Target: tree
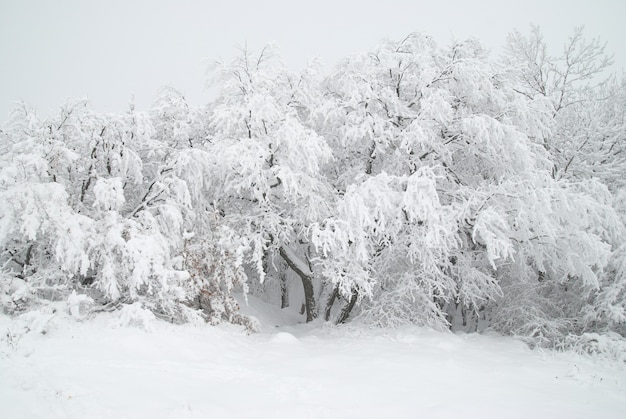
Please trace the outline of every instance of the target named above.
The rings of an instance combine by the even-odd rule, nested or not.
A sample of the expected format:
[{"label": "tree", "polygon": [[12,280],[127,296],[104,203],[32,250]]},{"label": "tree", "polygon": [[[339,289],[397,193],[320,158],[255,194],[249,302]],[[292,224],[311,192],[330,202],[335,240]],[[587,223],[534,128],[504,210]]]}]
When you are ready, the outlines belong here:
[{"label": "tree", "polygon": [[625,186],[621,174],[625,162],[624,139],[624,114],[626,93],[623,81],[618,81],[614,75],[605,75],[613,61],[605,52],[605,46],[597,39],[586,40],[582,27],[576,28],[559,55],[551,55],[538,27],[532,27],[530,35],[526,36],[516,31],[510,34],[507,41],[507,52],[504,59],[505,65],[513,71],[517,86],[516,91],[531,100],[538,107],[543,105],[548,117],[543,135],[536,138],[550,153],[554,161],[553,177],[577,180],[595,178],[607,185],[613,192]]},{"label": "tree", "polygon": [[[561,324],[561,329],[581,333],[608,323],[613,325],[612,330],[617,330],[615,321],[626,304],[623,294],[624,283],[618,267],[621,259],[624,228],[623,208],[618,193],[624,188],[623,172],[626,165],[624,158],[624,84],[611,75],[606,75],[612,59],[605,53],[605,46],[596,39],[584,39],[583,28],[577,28],[565,44],[560,54],[551,55],[538,27],[533,27],[528,37],[514,31],[508,38],[508,48],[504,62],[513,78],[517,93],[528,100],[529,105],[543,113],[543,125],[532,138],[548,151],[553,166],[552,175],[560,185],[574,191],[579,197],[575,205],[587,208],[572,219],[563,217],[563,222],[572,223],[571,234],[595,236],[595,245],[588,244],[585,251],[579,243],[574,249],[570,246],[580,240],[570,236],[562,253],[549,255],[550,262],[566,261],[569,265],[567,277],[593,277],[592,281],[584,280],[584,287],[578,288],[567,285],[553,287],[544,283],[539,286],[541,298],[549,295],[560,318],[569,320]],[[579,255],[602,249],[603,252],[591,255],[602,261],[589,272],[565,255]],[[586,320],[580,317],[580,312],[595,313],[586,315]],[[556,316],[553,309],[551,315],[543,314],[544,319]],[[602,320],[601,311],[606,317]]]},{"label": "tree", "polygon": [[[145,307],[170,320],[182,320],[197,316],[193,309],[203,308],[207,319],[246,322],[237,314],[231,292],[233,285],[244,286],[243,263],[237,255],[238,239],[213,221],[215,215],[205,208],[207,193],[204,182],[213,161],[210,155],[200,149],[190,151],[193,144],[186,139],[181,142],[165,124],[173,124],[167,113],[159,113],[159,109],[183,105],[177,92],[169,92],[161,96],[151,117],[133,110],[121,115],[97,115],[83,102],[71,103],[62,108],[60,114],[41,121],[26,106],[17,109],[6,131],[8,153],[4,157],[1,171],[3,204],[1,245],[5,272],[10,279],[7,292],[11,295],[24,284],[29,290],[33,301],[38,293],[67,294],[74,290],[89,294],[103,304],[117,305],[139,301]],[[185,133],[190,138],[201,138],[202,133],[193,126],[203,126],[193,115],[203,115],[200,110],[192,110]],[[215,295],[208,306],[198,299],[209,292]],[[197,250],[205,241],[203,260],[197,261]],[[8,303],[20,308],[22,303],[14,300]],[[22,292],[19,298],[27,302]],[[207,273],[200,278],[198,272]]]},{"label": "tree", "polygon": [[307,321],[313,320],[317,314],[312,255],[309,226],[328,214],[327,202],[331,199],[321,168],[323,164],[332,158],[330,149],[323,138],[306,125],[308,105],[314,93],[311,89],[311,71],[297,75],[288,73],[268,46],[257,58],[246,50],[230,64],[218,63],[214,74],[221,89],[211,113],[211,136],[209,149],[217,156],[217,178],[212,186],[216,192],[213,205],[218,213],[222,214],[223,222],[248,239],[251,247],[249,260],[256,270],[260,283],[264,281],[267,267],[277,265],[264,259],[280,257],[292,271],[296,273],[303,285]]},{"label": "tree", "polygon": [[[465,221],[468,189],[477,187],[472,180],[477,175],[466,171],[502,170],[507,165],[494,162],[484,165],[500,150],[480,149],[492,145],[474,133],[491,129],[481,127],[486,123],[497,129],[499,122],[489,118],[473,116],[479,106],[483,112],[492,112],[497,97],[480,47],[474,42],[456,44],[448,51],[441,49],[429,37],[413,34],[399,42],[388,41],[370,53],[348,61],[326,82],[327,96],[334,107],[325,129],[342,161],[343,174],[335,168],[335,185],[341,196],[336,212],[338,216],[324,225],[318,234],[320,245],[328,254],[333,245],[340,250],[328,258],[327,276],[333,278],[343,292],[369,297],[368,317],[382,324],[416,322],[444,328],[449,325],[449,306],[458,301],[471,306],[491,295],[497,288],[494,281],[470,260],[466,264],[462,243],[467,243],[469,230]],[[461,285],[463,277],[481,282],[472,287]],[[477,160],[475,165],[466,165],[463,156]],[[468,86],[482,87],[472,91]],[[473,147],[465,147],[473,139]],[[529,159],[524,156],[522,165]]]},{"label": "tree", "polygon": [[[323,130],[343,164],[331,168],[332,181],[340,197],[333,217],[318,227],[316,243],[324,250],[326,274],[344,294],[367,296],[362,316],[380,324],[423,323],[444,329],[452,323],[467,325],[470,320],[476,328],[477,317],[496,317],[503,306],[513,310],[514,301],[506,300],[517,284],[514,278],[527,278],[528,289],[548,278],[558,284],[570,280],[588,290],[598,287],[600,274],[609,260],[611,232],[620,226],[612,210],[601,197],[602,192],[591,184],[571,184],[553,179],[553,157],[532,139],[545,128],[545,113],[524,96],[520,97],[508,74],[489,61],[479,44],[473,41],[461,42],[442,50],[429,38],[414,34],[399,42],[386,42],[371,52],[344,62],[338,71],[326,81],[328,104],[321,109],[329,113]],[[497,319],[492,320],[504,331],[514,330]],[[529,323],[518,315],[519,325]]]}]

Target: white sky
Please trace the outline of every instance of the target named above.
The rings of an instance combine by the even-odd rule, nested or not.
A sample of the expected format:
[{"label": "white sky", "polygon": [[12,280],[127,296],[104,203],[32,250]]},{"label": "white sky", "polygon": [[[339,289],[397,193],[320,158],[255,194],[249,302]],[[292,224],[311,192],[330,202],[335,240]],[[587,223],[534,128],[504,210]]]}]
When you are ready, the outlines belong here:
[{"label": "white sky", "polygon": [[272,40],[278,44],[282,57],[293,70],[302,68],[309,59],[319,57],[328,69],[344,56],[368,50],[383,38],[401,38],[411,32],[420,31],[432,36],[441,44],[472,36],[495,50],[504,43],[506,36],[514,27],[526,33],[530,23],[539,24],[551,45],[559,48],[577,25],[585,25],[586,37],[597,37],[608,43],[606,50],[614,54],[616,72],[626,68],[626,50],[621,44],[626,38],[626,0],[481,0],[428,0],[316,0],[312,1],[282,0],[170,0],[135,1],[129,0],[0,0],[0,125],[6,121],[13,102],[23,100],[45,115],[53,111],[67,99],[87,97],[97,111],[123,112],[133,92],[139,109],[147,109],[161,85],[170,84],[184,93],[190,102],[198,105],[212,99],[205,85],[206,60],[220,57],[228,59],[237,53],[235,46],[246,44],[256,51]]}]

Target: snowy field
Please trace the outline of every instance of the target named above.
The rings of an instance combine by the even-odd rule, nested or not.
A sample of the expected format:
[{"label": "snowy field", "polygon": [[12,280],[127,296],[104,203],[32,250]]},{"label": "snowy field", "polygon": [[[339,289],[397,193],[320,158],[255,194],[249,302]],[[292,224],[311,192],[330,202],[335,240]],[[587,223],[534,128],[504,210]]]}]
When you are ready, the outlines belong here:
[{"label": "snowy field", "polygon": [[247,335],[232,326],[215,327],[186,325],[177,326],[154,320],[124,325],[120,313],[106,314],[79,323],[59,314],[11,320],[3,315],[0,319],[3,335],[0,344],[0,418],[374,418],[626,418],[626,368],[608,365],[572,354],[557,354],[529,350],[523,343],[499,336],[443,334],[420,328],[368,331],[351,326],[339,328],[319,324],[314,327],[298,324],[299,316],[257,303],[244,309],[256,315],[262,325],[262,333]]}]

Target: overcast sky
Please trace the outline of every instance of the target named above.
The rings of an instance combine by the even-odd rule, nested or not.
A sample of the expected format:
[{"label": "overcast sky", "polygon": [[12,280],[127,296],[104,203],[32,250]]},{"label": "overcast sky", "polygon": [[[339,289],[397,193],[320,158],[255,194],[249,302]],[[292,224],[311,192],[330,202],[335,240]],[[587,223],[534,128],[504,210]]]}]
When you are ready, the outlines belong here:
[{"label": "overcast sky", "polygon": [[232,57],[237,53],[235,46],[247,43],[251,49],[258,50],[271,41],[278,44],[283,60],[294,70],[302,68],[310,58],[319,57],[328,69],[344,56],[368,50],[384,38],[398,39],[415,30],[426,33],[442,44],[468,37],[476,37],[495,52],[504,42],[507,35],[514,27],[526,33],[531,23],[539,25],[550,44],[557,48],[563,44],[575,26],[584,25],[586,37],[598,37],[607,43],[607,50],[614,54],[616,72],[626,68],[626,49],[622,44],[626,39],[626,0],[527,0],[523,1],[491,0],[476,1],[464,0],[385,0],[257,0],[202,1],[198,0],[55,0],[0,0],[0,125],[6,121],[13,102],[23,100],[46,116],[65,100],[87,97],[97,111],[121,112],[126,110],[130,95],[134,94],[138,109],[147,109],[161,85],[170,84],[184,93],[190,102],[198,105],[211,99],[205,85],[207,60]]}]

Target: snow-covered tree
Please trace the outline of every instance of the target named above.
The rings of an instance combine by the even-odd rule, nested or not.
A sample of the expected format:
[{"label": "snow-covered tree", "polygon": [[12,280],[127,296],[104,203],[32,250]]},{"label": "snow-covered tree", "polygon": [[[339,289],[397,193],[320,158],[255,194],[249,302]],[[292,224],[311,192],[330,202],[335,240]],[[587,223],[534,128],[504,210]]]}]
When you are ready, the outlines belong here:
[{"label": "snow-covered tree", "polygon": [[217,63],[213,74],[220,91],[211,113],[210,149],[218,161],[217,176],[212,186],[216,193],[212,205],[223,218],[223,222],[250,241],[249,261],[262,284],[268,267],[277,267],[276,259],[281,258],[300,279],[304,290],[307,321],[316,317],[316,308],[309,226],[328,214],[328,202],[332,199],[321,169],[323,164],[332,159],[331,151],[324,139],[307,125],[310,101],[316,93],[311,90],[313,71],[309,70],[299,74],[292,74],[284,68],[269,46],[256,57],[246,50],[231,63]]},{"label": "snow-covered tree", "polygon": [[475,41],[457,43],[448,48],[439,48],[430,38],[415,34],[399,42],[387,41],[370,53],[349,59],[325,82],[324,131],[341,163],[328,169],[340,198],[334,216],[318,228],[318,243],[325,253],[326,276],[333,279],[343,292],[369,296],[361,315],[377,323],[419,322],[443,328],[452,322],[465,323],[475,315],[492,316],[506,299],[508,281],[529,276],[534,284],[549,278],[560,283],[568,280],[581,281],[584,287],[598,287],[599,274],[609,261],[611,232],[619,224],[613,212],[593,185],[560,183],[552,177],[552,158],[532,137],[544,131],[547,122],[541,108],[515,93],[518,89]]},{"label": "snow-covered tree", "polygon": [[614,192],[624,187],[623,168],[626,163],[624,144],[626,97],[625,82],[607,73],[612,61],[605,51],[605,46],[597,39],[586,39],[582,27],[577,28],[564,45],[561,53],[552,54],[538,27],[532,27],[530,34],[526,36],[516,30],[509,35],[504,63],[516,79],[516,91],[530,100],[538,108],[542,105],[549,117],[546,121],[546,130],[535,138],[549,151],[554,161],[553,175],[557,178],[580,180],[594,178],[606,184]]},{"label": "snow-covered tree", "polygon": [[[213,161],[206,151],[192,149],[190,138],[202,138],[203,110],[195,109],[180,124],[187,124],[183,139],[175,137],[170,127],[177,124],[163,108],[184,107],[175,92],[168,92],[157,101],[152,116],[134,111],[118,115],[97,115],[82,101],[63,106],[59,114],[41,121],[26,107],[17,108],[6,130],[3,144],[2,185],[3,204],[1,245],[3,249],[3,266],[10,284],[6,284],[7,306],[18,307],[27,296],[21,291],[25,286],[32,295],[55,292],[61,296],[77,289],[98,299],[102,304],[140,301],[142,305],[167,318],[178,320],[196,315],[188,307],[203,308],[207,317],[214,321],[224,318],[233,322],[235,308],[226,313],[220,308],[208,308],[197,298],[208,289],[226,289],[221,297],[227,305],[235,307],[230,291],[234,284],[245,285],[239,272],[244,262],[218,257],[239,245],[223,240],[221,227],[211,220],[216,217],[206,206],[207,191],[204,185]],[[215,269],[225,263],[229,264],[229,274],[211,275],[198,279],[198,271]],[[210,243],[200,262],[195,248],[208,240]]]},{"label": "snow-covered tree", "polygon": [[[561,333],[565,330],[578,333],[610,323],[617,328],[615,321],[626,306],[623,292],[624,280],[619,268],[623,250],[624,231],[623,202],[619,197],[624,185],[623,173],[626,168],[624,157],[624,84],[612,75],[606,74],[612,61],[605,51],[605,46],[596,39],[589,40],[584,37],[583,28],[577,28],[564,45],[561,53],[553,54],[543,39],[540,29],[534,26],[528,36],[515,31],[508,37],[508,48],[504,61],[507,75],[512,76],[516,92],[527,100],[529,106],[543,114],[541,127],[531,138],[546,149],[551,160],[553,177],[560,187],[574,192],[578,197],[575,201],[567,203],[567,209],[577,208],[578,215],[573,218],[565,217],[566,211],[559,209],[558,214],[570,229],[569,238],[554,246],[561,249],[557,255],[552,252],[545,256],[545,260],[567,271],[567,278],[582,277],[584,286],[577,288],[560,279],[561,287],[555,287],[544,282],[533,289],[539,289],[541,298],[550,295],[552,310],[547,309],[541,316],[548,322],[556,317],[563,319]],[[582,269],[579,263],[582,254],[601,261],[591,269]],[[584,235],[595,242],[579,242]],[[543,236],[555,238],[552,230]],[[558,201],[562,203],[570,200],[562,196]],[[561,272],[556,278],[564,278],[565,273]],[[580,312],[588,313],[584,320]],[[545,271],[539,268],[543,276]]]}]

